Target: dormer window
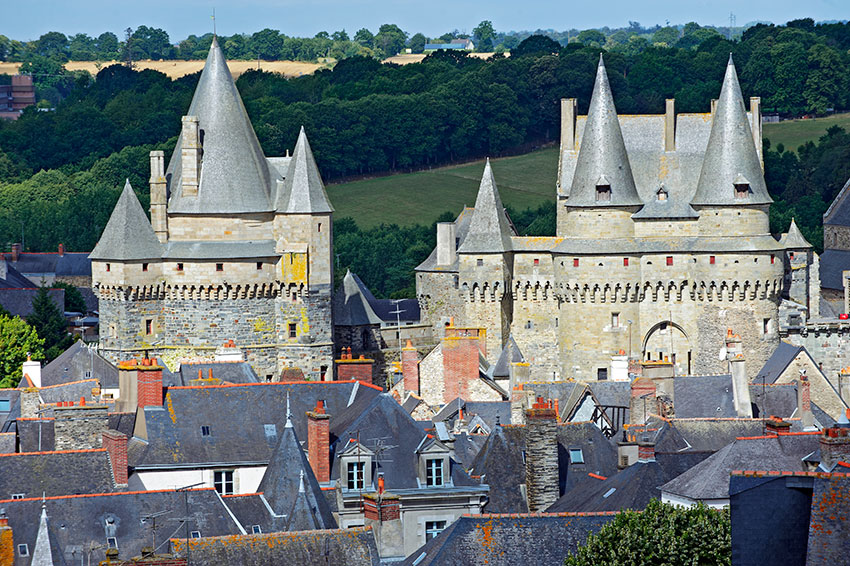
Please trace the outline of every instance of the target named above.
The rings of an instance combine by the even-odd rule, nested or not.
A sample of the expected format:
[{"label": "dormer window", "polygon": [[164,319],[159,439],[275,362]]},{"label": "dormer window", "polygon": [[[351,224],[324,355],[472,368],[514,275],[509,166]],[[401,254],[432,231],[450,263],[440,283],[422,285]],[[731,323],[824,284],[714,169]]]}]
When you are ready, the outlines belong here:
[{"label": "dormer window", "polygon": [[416,451],[419,462],[419,475],[418,479],[420,487],[442,487],[447,485],[451,485],[450,470],[450,456],[449,449],[430,435],[427,435],[422,441]]},{"label": "dormer window", "polygon": [[743,199],[748,198],[750,191],[750,183],[744,176],[739,174],[735,179],[733,183],[735,194],[735,199]]},{"label": "dormer window", "polygon": [[444,470],[443,468],[444,458],[432,458],[426,460],[426,486],[431,487],[438,487],[443,485]]},{"label": "dormer window", "polygon": [[660,187],[656,193],[656,197],[658,201],[666,201],[668,197],[668,194],[666,190],[662,187]]},{"label": "dormer window", "polygon": [[611,188],[609,184],[596,184],[596,201],[601,202],[611,202]]},{"label": "dormer window", "polygon": [[339,456],[340,460],[340,477],[343,490],[368,490],[372,488],[372,478],[373,470],[374,452],[359,443],[354,439],[350,439]]}]

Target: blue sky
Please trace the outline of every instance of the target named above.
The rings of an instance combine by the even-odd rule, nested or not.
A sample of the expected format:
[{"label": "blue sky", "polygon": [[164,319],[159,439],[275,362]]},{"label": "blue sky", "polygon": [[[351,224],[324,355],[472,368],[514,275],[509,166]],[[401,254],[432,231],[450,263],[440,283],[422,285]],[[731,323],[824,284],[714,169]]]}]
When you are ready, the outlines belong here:
[{"label": "blue sky", "polygon": [[351,34],[362,26],[375,31],[383,23],[396,23],[411,34],[420,31],[428,35],[438,35],[454,29],[469,31],[482,20],[489,19],[497,30],[580,29],[605,26],[622,27],[632,20],[648,25],[694,21],[704,25],[728,25],[730,12],[734,12],[738,25],[757,20],[783,23],[791,19],[809,17],[819,20],[850,19],[850,0],[618,0],[601,0],[593,2],[570,0],[317,0],[233,0],[226,2],[211,0],[22,0],[6,2],[0,17],[0,34],[16,39],[29,40],[53,29],[68,34],[81,32],[96,35],[104,31],[112,31],[122,37],[121,30],[143,24],[164,29],[175,42],[193,33],[199,35],[212,30],[210,14],[215,6],[219,34],[250,33],[266,27],[277,29],[288,35],[311,36],[318,32],[345,29]]}]

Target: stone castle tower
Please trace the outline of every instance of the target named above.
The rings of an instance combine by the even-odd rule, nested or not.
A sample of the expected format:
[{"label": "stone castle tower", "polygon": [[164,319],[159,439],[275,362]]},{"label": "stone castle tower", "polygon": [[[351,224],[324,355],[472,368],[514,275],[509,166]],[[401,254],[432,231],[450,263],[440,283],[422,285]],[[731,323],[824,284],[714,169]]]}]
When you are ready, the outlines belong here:
[{"label": "stone castle tower", "polygon": [[303,128],[291,157],[265,158],[220,48],[215,38],[167,169],[163,151],[151,152],[150,223],[128,182],[91,257],[93,282],[100,301],[102,353],[114,361],[144,354],[208,358],[225,342],[233,339],[260,376],[275,377],[286,367],[299,367],[311,379],[331,379],[333,358],[331,301],[333,277],[332,250],[333,236],[332,209]]},{"label": "stone castle tower", "polygon": [[605,66],[601,57],[587,117],[576,116],[576,100],[562,100],[562,134],[557,186],[557,235],[553,237],[518,237],[502,207],[489,162],[485,170],[474,209],[465,209],[454,222],[437,225],[437,248],[417,269],[417,292],[423,315],[437,331],[454,316],[456,325],[487,328],[487,357],[492,364],[511,335],[531,365],[531,379],[607,379],[614,357],[631,356],[632,362],[672,360],[677,375],[728,372],[722,353],[727,327],[742,335],[748,373],[755,374],[779,343],[778,313],[787,256],[785,242],[798,247],[795,237],[777,241],[769,232],[768,214],[771,201],[764,182],[759,99],[751,99],[751,113],[746,111],[734,64],[730,57],[719,98],[709,114],[675,114],[674,100],[668,100],[664,115],[617,116]]}]

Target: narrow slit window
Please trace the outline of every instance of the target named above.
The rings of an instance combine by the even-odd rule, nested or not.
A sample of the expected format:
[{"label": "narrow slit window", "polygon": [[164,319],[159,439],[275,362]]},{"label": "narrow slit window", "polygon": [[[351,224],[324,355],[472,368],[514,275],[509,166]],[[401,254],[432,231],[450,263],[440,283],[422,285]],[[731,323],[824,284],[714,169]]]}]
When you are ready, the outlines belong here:
[{"label": "narrow slit window", "polygon": [[533,261],[533,265],[535,266],[539,266],[540,260],[536,258]]},{"label": "narrow slit window", "polygon": [[148,263],[143,263],[142,266],[142,270],[143,272],[147,272],[148,270]]},{"label": "narrow slit window", "polygon": [[668,266],[672,266],[673,264],[673,256],[667,256],[666,259],[666,265]]},{"label": "narrow slit window", "polygon": [[574,258],[573,261],[573,267],[579,267],[579,260],[578,258]]},{"label": "narrow slit window", "polygon": [[716,261],[716,257],[712,255],[711,257],[710,255],[709,261],[710,265],[715,265]]},{"label": "narrow slit window", "polygon": [[289,337],[290,338],[296,338],[297,336],[297,327],[296,323],[289,323],[288,327]]},{"label": "narrow slit window", "polygon": [[623,266],[628,267],[629,265],[629,258],[623,258]]},{"label": "narrow slit window", "polygon": [[182,272],[184,269],[184,264],[182,263],[177,263],[176,265],[176,269],[178,272]]},{"label": "narrow slit window", "polygon": [[258,270],[262,270],[263,268],[263,263],[261,262],[257,262],[256,265],[256,269]]},{"label": "narrow slit window", "polygon": [[106,271],[109,272],[111,271],[111,265],[112,264],[108,263],[106,265]]}]

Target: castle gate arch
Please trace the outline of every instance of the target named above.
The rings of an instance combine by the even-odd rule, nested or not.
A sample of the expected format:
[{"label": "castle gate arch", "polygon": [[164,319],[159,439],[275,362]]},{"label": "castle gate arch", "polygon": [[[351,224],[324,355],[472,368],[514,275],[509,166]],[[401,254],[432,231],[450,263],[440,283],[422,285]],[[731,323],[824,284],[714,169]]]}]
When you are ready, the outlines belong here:
[{"label": "castle gate arch", "polygon": [[692,366],[692,350],[689,336],[682,326],[670,320],[666,320],[657,323],[650,328],[643,340],[641,361],[663,361],[666,356],[674,365],[677,374],[691,375]]}]

